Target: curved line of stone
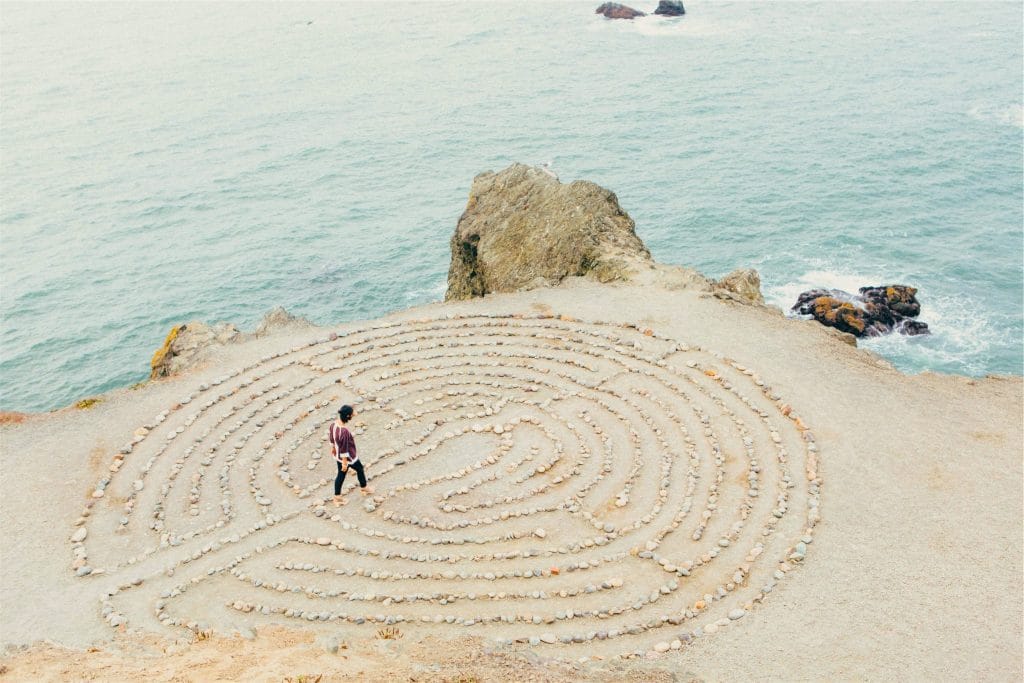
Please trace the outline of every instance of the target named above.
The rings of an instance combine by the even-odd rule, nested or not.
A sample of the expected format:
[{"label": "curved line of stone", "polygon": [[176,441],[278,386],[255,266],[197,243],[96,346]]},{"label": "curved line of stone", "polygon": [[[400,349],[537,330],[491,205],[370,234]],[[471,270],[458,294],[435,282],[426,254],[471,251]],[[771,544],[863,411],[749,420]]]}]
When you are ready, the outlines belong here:
[{"label": "curved line of stone", "polygon": [[[93,573],[93,577],[145,566],[154,580],[196,564],[206,570],[161,593],[153,615],[165,626],[195,627],[196,621],[170,615],[169,605],[195,586],[228,575],[257,589],[319,601],[418,607],[575,599],[581,607],[534,614],[368,614],[337,610],[306,610],[239,599],[226,604],[234,612],[316,621],[502,628],[545,625],[564,630],[573,619],[621,622],[617,627],[579,632],[502,634],[498,640],[545,646],[621,638],[630,644],[667,626],[687,625],[670,646],[719,629],[753,609],[806,554],[819,514],[820,481],[816,444],[808,428],[755,373],[730,360],[633,327],[535,317],[459,316],[435,320],[375,325],[268,356],[196,391],[143,427],[110,466],[116,476],[130,454],[156,444],[140,472],[168,467],[168,481],[157,495],[151,532],[161,534],[161,544]],[[323,479],[303,487],[290,473],[292,455],[309,448],[327,422],[319,414],[333,401],[325,395],[340,388],[360,397],[362,415],[393,415],[377,438],[400,433],[406,423],[434,418],[433,428],[364,459],[372,475],[386,482],[446,441],[468,434],[491,434],[510,453],[518,426],[528,424],[543,432],[553,456],[506,481],[497,468],[503,459],[494,455],[442,474],[391,484],[359,511],[387,523],[447,533],[559,513],[594,527],[600,533],[555,547],[528,529],[488,537],[397,534],[357,524],[315,502],[273,513],[281,489],[304,499],[325,483]],[[399,581],[482,582],[548,581],[606,571],[630,560],[645,563],[674,576],[646,596],[627,597],[602,609],[585,607],[596,596],[624,591],[633,581],[605,575],[568,590],[436,590],[412,593],[336,590],[280,581],[272,588],[240,567],[257,557],[287,547],[308,547],[327,552],[436,566],[476,562],[482,570],[370,571],[311,563],[279,563],[276,567],[387,583]],[[590,491],[622,464],[606,426],[610,414],[630,436],[630,467],[616,500],[631,513],[630,495],[638,477],[660,461],[662,487],[649,512],[627,525],[605,523],[587,503]],[[219,462],[220,517],[205,526],[174,534],[166,529],[167,501],[176,478],[196,455],[200,458],[179,514],[197,517],[207,471]],[[400,494],[432,491],[443,482],[459,481],[486,467],[484,476],[434,496],[441,516],[483,511],[483,517],[441,523],[380,508]],[[512,481],[516,492],[536,478],[539,485],[500,504],[526,503],[584,475],[593,473],[580,490],[557,503],[489,513],[498,503],[473,500],[477,490]],[[289,534],[236,555],[229,563],[207,568],[214,557],[248,545],[272,528],[289,527],[305,517],[332,524],[354,540]],[[700,541],[718,515],[718,496],[738,490],[723,477],[739,465],[746,479],[732,519],[710,545],[682,556],[667,546]],[[764,476],[776,481],[776,498],[758,533],[742,560],[705,577],[714,560],[743,539],[752,514],[764,514],[769,502],[759,503]],[[791,490],[807,508],[802,532],[782,552],[774,571],[759,562],[768,546],[781,547],[774,530],[789,513]],[[645,621],[631,621],[702,577],[722,584],[676,610]],[[102,479],[71,543],[81,575],[87,527],[114,476]],[[712,472],[706,506],[691,533],[678,536],[700,479]],[[113,607],[112,598],[141,584],[137,578],[108,592],[100,605],[107,621],[118,627],[128,619]],[[241,462],[248,465],[249,507],[235,509],[231,481]],[[259,478],[266,458],[277,459],[280,488],[269,492]],[[137,479],[125,501],[121,527],[127,532],[142,487]],[[792,443],[800,443],[805,477],[794,479],[788,465]],[[730,439],[742,444],[741,453],[719,443],[715,420],[730,423]],[[700,626],[688,626],[726,603],[742,605]],[[430,552],[426,548],[465,546],[466,542],[492,552]],[[441,406],[429,410],[418,386],[433,386]],[[514,423],[499,416],[512,407],[537,412]],[[675,463],[686,467],[687,486],[674,489]],[[251,457],[248,442],[263,432],[274,432]],[[178,447],[200,420],[205,427],[191,446]],[[565,401],[590,405],[565,416],[556,406]],[[198,411],[185,417],[183,408],[213,389]],[[656,443],[661,456],[649,462],[640,444]],[[643,546],[614,549],[645,530]],[[533,563],[531,571],[499,569],[498,564]],[[589,444],[602,443],[600,465],[595,469]],[[231,411],[217,416],[212,409],[226,401],[238,401]],[[432,448],[420,444],[451,423]],[[736,382],[754,387],[755,401],[737,389]],[[532,343],[556,344],[558,349],[527,350]],[[755,573],[766,578],[758,590],[749,583]],[[555,425],[575,442],[567,445],[553,430]],[[655,384],[645,389],[630,381],[633,376]],[[779,430],[769,410],[787,419]],[[770,456],[758,450],[766,433]],[[166,551],[180,559],[161,566]],[[691,430],[678,415],[690,411]],[[694,356],[681,367],[672,358]],[[736,411],[755,417],[752,427]],[[618,369],[599,374],[605,362]],[[220,530],[222,537],[199,545]],[[583,557],[567,564],[557,558]],[[628,405],[632,419],[620,414]],[[713,416],[698,405],[714,407]]]}]

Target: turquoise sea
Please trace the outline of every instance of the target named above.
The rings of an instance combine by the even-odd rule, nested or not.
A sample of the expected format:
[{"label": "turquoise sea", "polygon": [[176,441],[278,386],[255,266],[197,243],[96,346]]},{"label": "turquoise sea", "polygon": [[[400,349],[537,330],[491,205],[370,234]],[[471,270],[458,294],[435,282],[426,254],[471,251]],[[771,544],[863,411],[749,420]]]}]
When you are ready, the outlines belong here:
[{"label": "turquoise sea", "polygon": [[[788,308],[802,288],[903,283],[917,286],[932,337],[890,337],[866,343],[910,373],[926,370],[975,375],[1022,372],[1022,178],[1022,3],[811,3],[687,2],[686,18],[611,22],[593,14],[599,0],[584,2],[229,4],[1,4],[0,19],[0,409],[46,410],[147,377],[149,358],[172,324],[192,319],[231,321],[248,330],[275,304],[323,324],[378,315],[443,296],[450,238],[476,173],[510,164],[550,162],[563,181],[590,179],[615,191],[657,261],[690,265],[714,277],[744,265],[759,269],[769,299]],[[633,4],[650,12],[655,0]]]}]

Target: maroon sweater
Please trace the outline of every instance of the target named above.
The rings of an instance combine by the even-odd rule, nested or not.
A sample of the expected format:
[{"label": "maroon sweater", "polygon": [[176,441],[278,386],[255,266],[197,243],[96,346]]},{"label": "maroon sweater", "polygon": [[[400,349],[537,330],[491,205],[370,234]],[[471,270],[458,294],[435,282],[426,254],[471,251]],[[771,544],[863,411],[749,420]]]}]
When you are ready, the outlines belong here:
[{"label": "maroon sweater", "polygon": [[339,427],[336,422],[332,422],[329,427],[328,434],[328,439],[335,449],[334,458],[340,462],[340,456],[344,453],[348,453],[347,463],[351,464],[358,461],[356,446],[353,436],[347,427]]}]

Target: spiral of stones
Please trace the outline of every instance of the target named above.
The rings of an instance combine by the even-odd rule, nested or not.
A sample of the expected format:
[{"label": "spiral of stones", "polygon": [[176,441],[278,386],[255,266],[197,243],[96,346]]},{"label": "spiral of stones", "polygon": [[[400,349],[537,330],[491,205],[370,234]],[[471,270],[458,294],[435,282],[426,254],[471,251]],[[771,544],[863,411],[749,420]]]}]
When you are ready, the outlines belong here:
[{"label": "spiral of stones", "polygon": [[[816,439],[795,411],[756,372],[720,354],[636,327],[545,315],[449,315],[437,318],[391,321],[340,331],[267,356],[202,385],[137,429],[97,483],[71,536],[72,570],[85,580],[114,576],[100,603],[101,614],[113,626],[221,629],[272,622],[296,623],[312,629],[369,628],[401,623],[410,634],[461,632],[539,648],[613,651],[628,657],[672,650],[738,622],[767,599],[779,581],[805,560],[818,521],[821,486]],[[356,406],[353,431],[374,492],[340,509],[328,502],[336,469],[326,442],[327,426],[342,402]],[[135,591],[149,592],[148,602],[125,597]]]}]

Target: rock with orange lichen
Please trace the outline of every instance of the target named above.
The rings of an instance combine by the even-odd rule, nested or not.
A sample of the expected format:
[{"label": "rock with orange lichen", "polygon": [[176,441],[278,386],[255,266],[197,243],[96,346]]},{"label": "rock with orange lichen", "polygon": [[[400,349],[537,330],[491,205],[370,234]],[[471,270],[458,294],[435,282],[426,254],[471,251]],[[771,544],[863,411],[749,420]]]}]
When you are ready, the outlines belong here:
[{"label": "rock with orange lichen", "polygon": [[866,313],[862,309],[855,307],[852,303],[829,296],[821,296],[813,300],[811,313],[815,319],[827,325],[858,336],[863,336],[866,326]]},{"label": "rock with orange lichen", "polygon": [[898,315],[905,317],[915,317],[920,314],[921,307],[916,298],[917,289],[912,287],[899,285],[887,285],[889,286],[865,287],[859,288],[859,296],[869,305],[889,310]]},{"label": "rock with orange lichen", "polygon": [[857,296],[838,290],[816,289],[801,293],[792,310],[811,317],[821,323],[858,337],[872,337],[894,332],[909,335],[926,334],[930,332],[926,323],[912,319],[920,313],[920,304],[916,298],[917,288],[901,285],[889,285],[874,287],[861,287]]},{"label": "rock with orange lichen", "polygon": [[163,344],[154,354],[151,360],[151,378],[153,378],[170,374],[167,368],[171,356],[173,355],[172,346],[179,333],[185,329],[186,325],[176,325],[171,328]]}]

